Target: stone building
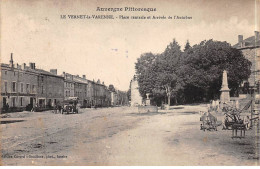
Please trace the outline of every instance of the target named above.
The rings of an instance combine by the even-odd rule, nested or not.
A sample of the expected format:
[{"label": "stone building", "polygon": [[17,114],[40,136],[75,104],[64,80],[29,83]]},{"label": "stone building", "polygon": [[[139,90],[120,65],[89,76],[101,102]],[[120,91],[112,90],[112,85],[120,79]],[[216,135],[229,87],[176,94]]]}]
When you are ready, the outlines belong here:
[{"label": "stone building", "polygon": [[[0,104],[2,111],[7,109],[12,111],[21,110],[25,109],[30,110],[37,105],[38,110],[44,110],[52,108],[58,105],[62,105],[64,99],[68,99],[70,97],[78,97],[80,103],[82,107],[92,107],[90,106],[106,107],[111,105],[111,93],[106,85],[98,80],[97,82],[88,80],[84,74],[83,77],[76,76],[65,72],[61,75],[57,75],[57,69],[52,69],[48,71],[36,68],[35,63],[30,63],[27,67],[25,63],[21,65],[13,63],[13,55],[11,54],[10,64],[1,64],[1,100]],[[116,92],[113,96],[116,104],[117,104]]]},{"label": "stone building", "polygon": [[111,93],[108,88],[109,87],[105,86],[105,106],[107,107],[111,106]]},{"label": "stone building", "polygon": [[27,67],[26,64],[21,65],[17,64],[14,64],[13,57],[12,52],[10,62],[9,64],[1,64],[1,99],[0,101],[2,112],[6,111],[7,106],[11,111],[17,109],[24,110],[27,106],[29,109],[31,108],[35,105],[36,101],[37,91],[37,85],[38,75],[37,71],[34,70],[35,64],[31,63],[30,62],[30,67]]},{"label": "stone building", "polygon": [[[244,82],[242,85],[243,88],[242,91],[245,94],[249,93],[248,89],[246,89],[250,86],[253,86],[259,84],[260,76],[260,43],[259,32],[257,31],[255,31],[255,35],[247,38],[245,39],[243,39],[243,35],[238,35],[238,43],[233,46],[233,47],[238,49],[242,51],[243,55],[252,63],[251,70],[251,74],[248,80],[244,81]],[[259,85],[258,87],[258,94],[259,92]]]},{"label": "stone building", "polygon": [[99,78],[96,83],[94,85],[94,89],[96,106],[100,107],[104,107],[106,104],[105,99],[106,101],[106,92],[105,94],[106,87],[103,82],[101,85]]},{"label": "stone building", "polygon": [[139,91],[139,87],[138,83],[137,78],[135,75],[134,77],[131,81],[130,83],[131,91],[131,106],[137,106],[142,104],[142,98]]},{"label": "stone building", "polygon": [[87,107],[90,107],[95,105],[95,90],[94,92],[95,83],[92,81],[88,80],[87,93],[88,93],[87,97],[88,103]]},{"label": "stone building", "polygon": [[75,75],[77,76],[73,76],[74,86],[74,96],[79,98],[79,103],[80,103],[82,107],[87,107],[88,103],[88,98],[87,100],[88,96],[88,80],[87,80],[85,75],[82,76],[84,77],[79,77],[79,75]]},{"label": "stone building", "polygon": [[48,107],[50,108],[54,106],[59,102],[61,103],[63,101],[64,95],[63,93],[64,89],[63,85],[64,81],[63,77],[57,75],[57,70],[53,69],[51,73],[41,69],[36,69],[35,63],[29,63],[28,67],[24,62],[22,65],[14,64],[12,55],[11,53],[11,57],[9,65],[7,64],[1,64],[1,108],[6,108],[7,104],[11,111],[13,109],[18,109],[22,110],[26,109],[31,110],[37,103],[37,107],[44,108]]},{"label": "stone building", "polygon": [[111,105],[114,106],[118,105],[118,96],[116,91],[111,91]]},{"label": "stone building", "polygon": [[37,103],[39,108],[52,108],[56,106],[58,104],[62,104],[62,103],[64,99],[64,77],[60,76],[57,75],[57,69],[53,69],[49,72],[41,69],[36,69],[34,66],[34,70],[38,73],[38,85],[37,92],[38,90],[37,97]]},{"label": "stone building", "polygon": [[74,82],[73,75],[65,72],[64,71],[62,75],[64,78],[64,99],[68,99],[70,97],[74,97]]}]

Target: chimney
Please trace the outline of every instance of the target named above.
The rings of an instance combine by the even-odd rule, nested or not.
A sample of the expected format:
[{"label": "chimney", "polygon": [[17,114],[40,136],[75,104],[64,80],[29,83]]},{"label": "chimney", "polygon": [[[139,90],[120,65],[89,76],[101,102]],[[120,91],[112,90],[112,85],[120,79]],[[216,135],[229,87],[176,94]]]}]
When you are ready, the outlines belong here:
[{"label": "chimney", "polygon": [[31,61],[29,64],[29,68],[32,69],[33,67]]},{"label": "chimney", "polygon": [[14,68],[13,59],[13,53],[11,53],[10,64],[8,65],[12,68]]},{"label": "chimney", "polygon": [[57,75],[57,69],[50,69],[50,72],[55,75]]},{"label": "chimney", "polygon": [[77,79],[79,76],[80,75],[76,75]]},{"label": "chimney", "polygon": [[26,68],[26,63],[23,63],[22,65],[22,69],[25,70]]},{"label": "chimney", "polygon": [[29,66],[30,69],[35,69],[35,63],[31,63],[30,61]]},{"label": "chimney", "polygon": [[82,75],[83,79],[86,79],[86,75]]},{"label": "chimney", "polygon": [[259,31],[255,31],[255,42],[258,42],[260,40],[259,35]]},{"label": "chimney", "polygon": [[17,69],[21,69],[21,64],[20,66],[17,62],[16,67]]},{"label": "chimney", "polygon": [[243,39],[243,35],[238,35],[238,41],[239,45],[241,48],[244,47]]}]

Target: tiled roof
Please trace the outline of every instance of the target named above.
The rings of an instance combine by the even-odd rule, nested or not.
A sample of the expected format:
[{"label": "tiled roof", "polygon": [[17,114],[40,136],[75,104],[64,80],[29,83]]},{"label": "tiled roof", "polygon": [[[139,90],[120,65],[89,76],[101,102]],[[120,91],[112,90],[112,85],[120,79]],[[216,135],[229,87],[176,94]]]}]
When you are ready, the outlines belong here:
[{"label": "tiled roof", "polygon": [[[244,47],[243,48],[249,47],[260,46],[260,41],[259,39],[256,43],[255,40],[255,36],[252,36],[242,41],[244,43]],[[238,43],[233,46],[235,48],[241,48],[239,43]]]}]

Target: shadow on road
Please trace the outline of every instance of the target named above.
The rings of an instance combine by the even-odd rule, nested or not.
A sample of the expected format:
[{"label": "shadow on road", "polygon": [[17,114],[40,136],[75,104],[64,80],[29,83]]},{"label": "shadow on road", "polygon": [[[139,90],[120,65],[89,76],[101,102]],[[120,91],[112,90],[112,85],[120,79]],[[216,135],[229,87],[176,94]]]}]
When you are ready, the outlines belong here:
[{"label": "shadow on road", "polygon": [[11,123],[22,122],[26,120],[8,120],[6,121],[0,121],[0,124],[6,124]]},{"label": "shadow on road", "polygon": [[152,116],[157,115],[166,114],[166,112],[157,112],[159,113],[152,112],[149,112],[145,113],[130,113],[125,116]]}]

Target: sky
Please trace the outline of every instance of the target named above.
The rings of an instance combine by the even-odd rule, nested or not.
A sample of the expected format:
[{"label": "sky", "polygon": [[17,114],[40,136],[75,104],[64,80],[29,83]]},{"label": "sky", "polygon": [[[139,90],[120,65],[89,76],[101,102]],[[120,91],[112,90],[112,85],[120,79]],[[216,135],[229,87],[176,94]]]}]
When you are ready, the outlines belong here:
[{"label": "sky", "polygon": [[[58,69],[58,74],[65,72],[81,76],[85,74],[88,79],[97,81],[99,79],[107,85],[112,84],[119,90],[128,90],[131,79],[135,73],[135,63],[142,54],[148,52],[157,53],[161,53],[174,38],[183,48],[187,40],[193,45],[205,40],[212,39],[222,41],[226,41],[232,45],[236,44],[238,40],[238,35],[242,35],[246,38],[254,35],[254,31],[259,29],[259,18],[256,18],[259,9],[260,0],[148,0],[141,1],[137,0],[64,0],[60,1],[42,0],[1,0],[1,20],[0,27],[1,35],[0,39],[1,49],[1,63],[9,63],[10,57],[10,53],[13,53],[14,62],[19,64],[32,62],[36,63],[36,67],[46,70],[54,69]],[[115,19],[113,20],[75,19],[61,19],[60,15],[114,15],[115,18],[120,15],[129,16],[189,16],[193,18],[189,20],[164,19],[128,20]],[[104,8],[122,8],[126,7],[147,8],[156,8],[156,12],[134,12],[124,11],[120,12],[100,11],[96,11],[97,7]]]}]

